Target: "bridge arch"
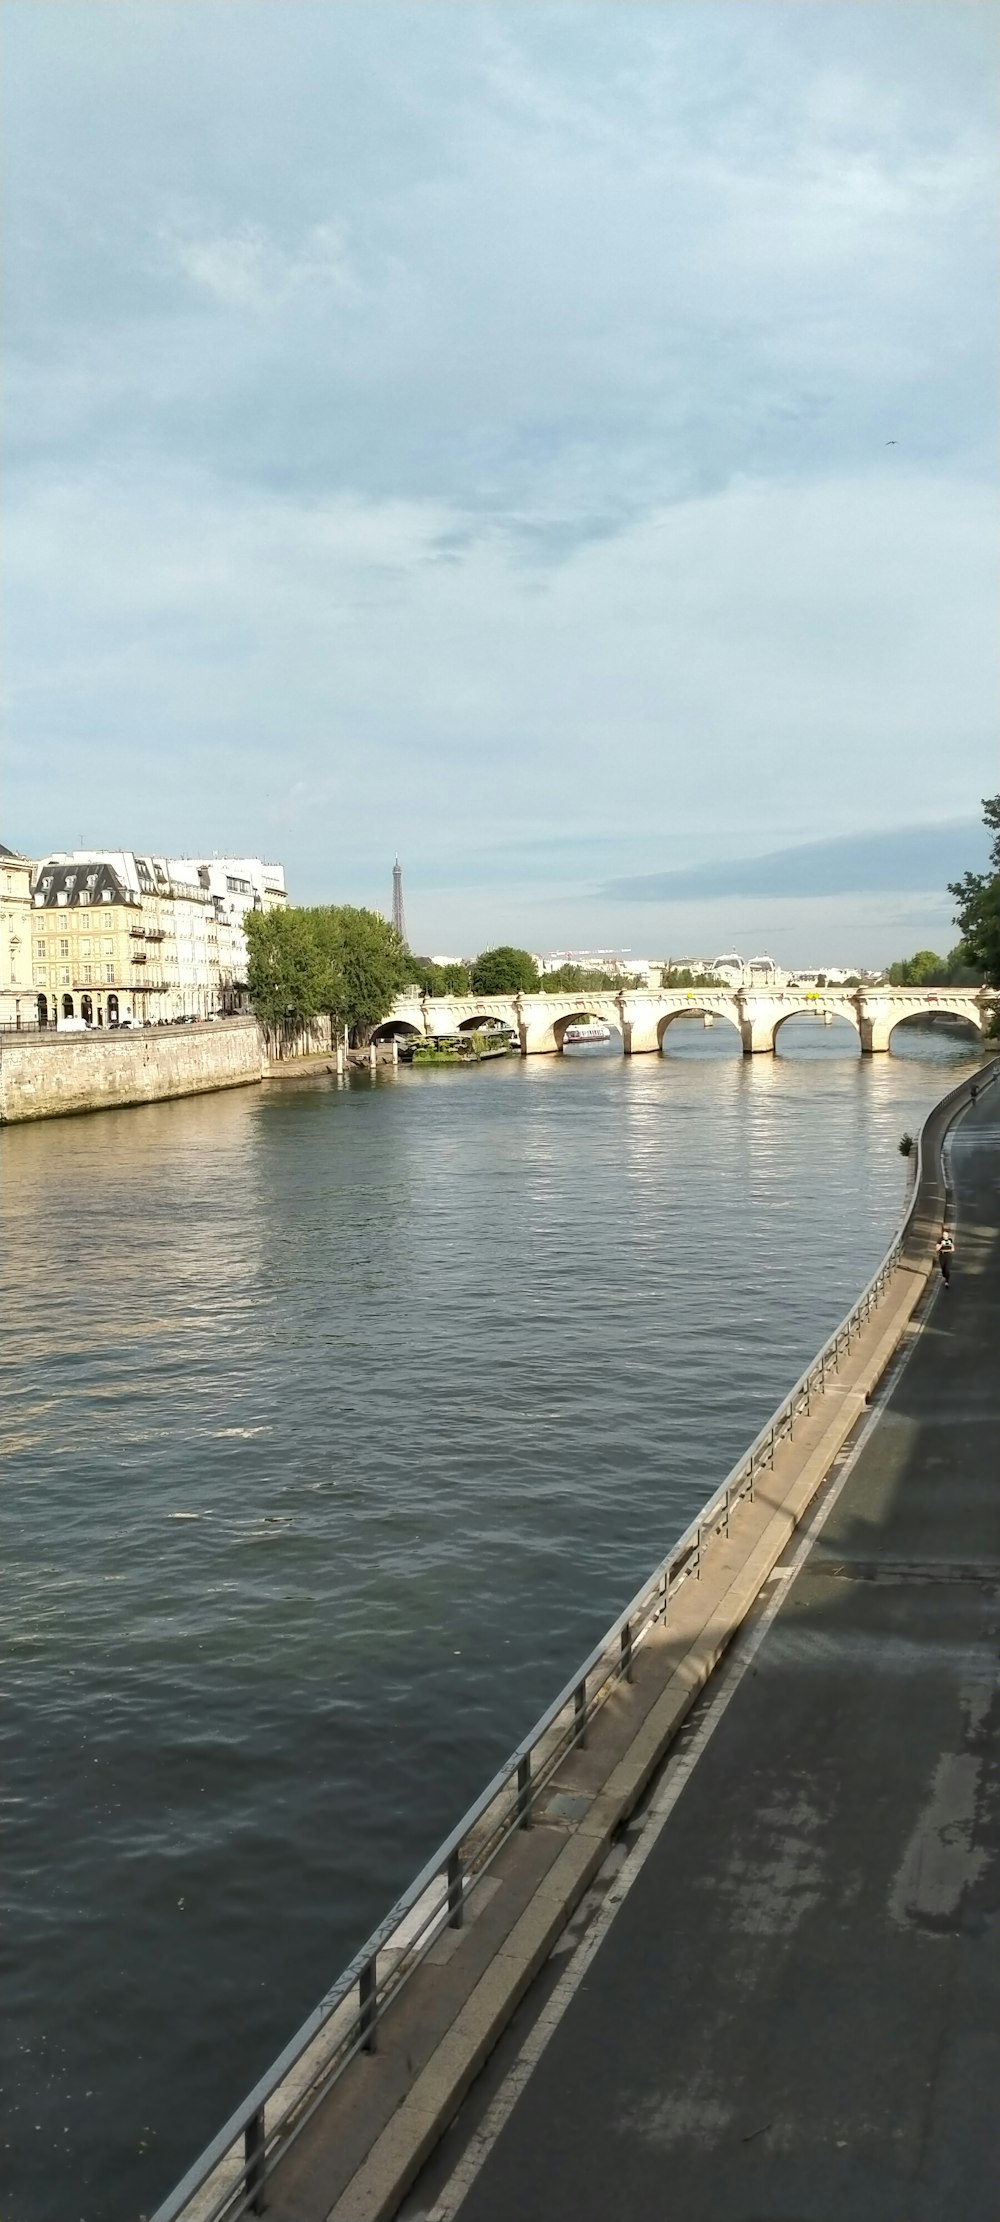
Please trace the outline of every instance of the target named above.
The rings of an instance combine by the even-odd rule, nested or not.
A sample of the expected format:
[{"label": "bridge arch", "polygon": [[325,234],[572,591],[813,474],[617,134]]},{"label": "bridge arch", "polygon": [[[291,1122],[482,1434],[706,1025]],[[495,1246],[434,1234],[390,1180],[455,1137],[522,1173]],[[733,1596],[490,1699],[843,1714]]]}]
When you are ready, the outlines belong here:
[{"label": "bridge arch", "polygon": [[732,1046],[737,1052],[742,1048],[739,1024],[735,1006],[729,1009],[707,1002],[692,1003],[664,1012],[656,1021],[656,1038],[659,1051],[665,1055],[678,1053],[686,1030],[682,1028],[672,1048],[667,1047],[668,1037],[672,1028],[680,1021],[688,1020],[700,1022],[702,1030],[710,1029],[718,1023],[727,1047]]},{"label": "bridge arch", "polygon": [[410,1019],[391,1017],[374,1028],[371,1037],[372,1042],[390,1041],[394,1038],[403,1039],[411,1037],[423,1038],[424,1032],[423,1025]]},{"label": "bridge arch", "polygon": [[[772,1035],[772,1047],[775,1054],[779,1054],[779,1035],[791,1020],[806,1017],[814,1023],[818,1020],[832,1033],[835,1029],[842,1037],[842,1054],[861,1054],[862,1046],[861,1030],[857,1014],[851,1003],[824,999],[815,1001],[803,1001],[781,1011],[774,1023]],[[845,1037],[845,1030],[854,1038],[849,1050]],[[836,1045],[829,1043],[831,1049]]]},{"label": "bridge arch", "polygon": [[892,1052],[894,1039],[902,1032],[927,1025],[929,1021],[942,1018],[950,1022],[947,1028],[948,1033],[957,1036],[961,1028],[961,1037],[972,1043],[979,1043],[983,1038],[985,1029],[982,1016],[967,1007],[959,1008],[936,1001],[914,1010],[910,1009],[891,1014],[885,1023],[886,1047]]},{"label": "bridge arch", "polygon": [[599,1006],[592,1009],[585,1006],[568,1010],[553,1021],[552,1032],[558,1053],[567,1054],[566,1034],[571,1027],[594,1024],[607,1027],[610,1032],[608,1042],[584,1045],[568,1044],[570,1054],[580,1047],[622,1055],[624,1044],[621,1016],[616,1006],[605,1008],[606,999],[600,999]]}]

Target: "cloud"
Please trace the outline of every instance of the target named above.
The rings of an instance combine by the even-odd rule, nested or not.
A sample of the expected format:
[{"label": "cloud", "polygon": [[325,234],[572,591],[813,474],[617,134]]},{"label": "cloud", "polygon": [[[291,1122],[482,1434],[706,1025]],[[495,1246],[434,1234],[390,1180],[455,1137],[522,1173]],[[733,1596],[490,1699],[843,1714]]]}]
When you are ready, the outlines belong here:
[{"label": "cloud", "polygon": [[848,894],[931,893],[942,898],[949,884],[965,872],[986,867],[989,843],[981,822],[959,820],[948,823],[853,834],[753,856],[706,863],[693,868],[615,880],[604,889],[607,898],[620,902],[674,903],[734,896],[814,899]]},{"label": "cloud", "polygon": [[[202,6],[0,10],[6,53],[6,581],[10,837],[21,847],[88,839],[280,851],[297,891],[376,897],[397,844],[431,905],[424,939],[455,943],[454,902],[517,938],[584,939],[602,884],[909,824],[969,818],[994,777],[995,395],[991,46],[968,9],[896,9],[395,7],[351,7],[233,8]],[[620,900],[621,932],[651,911]]]},{"label": "cloud", "polygon": [[328,222],[312,226],[295,249],[285,251],[261,225],[245,224],[232,233],[203,238],[164,238],[164,252],[191,283],[226,308],[278,311],[298,292],[319,287],[345,291],[350,281],[343,226]]}]

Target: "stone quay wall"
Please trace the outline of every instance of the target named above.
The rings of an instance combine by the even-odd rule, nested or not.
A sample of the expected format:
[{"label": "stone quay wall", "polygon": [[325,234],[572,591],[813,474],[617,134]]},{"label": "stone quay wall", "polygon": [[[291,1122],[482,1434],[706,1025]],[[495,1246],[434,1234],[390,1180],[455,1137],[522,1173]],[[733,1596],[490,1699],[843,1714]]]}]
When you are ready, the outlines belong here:
[{"label": "stone quay wall", "polygon": [[138,1104],[260,1082],[267,1065],[257,1021],[244,1019],[197,1026],[127,1031],[92,1030],[85,1034],[31,1033],[0,1035],[0,1124]]}]

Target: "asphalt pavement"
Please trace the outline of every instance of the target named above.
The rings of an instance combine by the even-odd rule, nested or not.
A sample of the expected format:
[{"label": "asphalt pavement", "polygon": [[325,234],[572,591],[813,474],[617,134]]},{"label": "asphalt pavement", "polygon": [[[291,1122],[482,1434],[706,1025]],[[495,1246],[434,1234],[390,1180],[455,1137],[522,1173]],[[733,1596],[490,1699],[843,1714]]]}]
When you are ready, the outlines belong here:
[{"label": "asphalt pavement", "polygon": [[936,1288],[923,1326],[818,1538],[497,2139],[458,2210],[460,2222],[906,2222],[999,2222],[1000,2178],[1000,1086],[986,1091],[951,1141],[957,1248],[950,1289]]}]

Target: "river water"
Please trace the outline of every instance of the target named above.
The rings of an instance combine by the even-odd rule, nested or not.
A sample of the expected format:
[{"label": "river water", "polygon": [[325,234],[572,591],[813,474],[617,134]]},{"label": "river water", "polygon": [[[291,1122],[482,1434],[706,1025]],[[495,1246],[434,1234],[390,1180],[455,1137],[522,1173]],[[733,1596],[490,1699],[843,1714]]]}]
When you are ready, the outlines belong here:
[{"label": "river water", "polygon": [[898,1137],[977,1059],[971,1042],[942,1029],[902,1028],[890,1058],[861,1061],[853,1034],[789,1021],[778,1057],[743,1060],[730,1028],[674,1027],[669,1056],[628,1060],[600,1053],[279,1085],[11,1129],[0,1137],[4,1408],[9,1425],[3,1504],[6,1637],[0,1780],[5,1949],[0,2206],[3,2222],[131,2222],[163,2196],[732,1463],[874,1270],[900,1213],[906,1174]]}]

